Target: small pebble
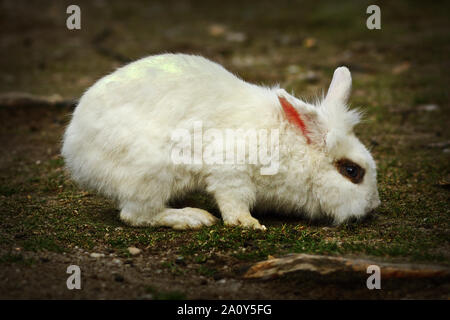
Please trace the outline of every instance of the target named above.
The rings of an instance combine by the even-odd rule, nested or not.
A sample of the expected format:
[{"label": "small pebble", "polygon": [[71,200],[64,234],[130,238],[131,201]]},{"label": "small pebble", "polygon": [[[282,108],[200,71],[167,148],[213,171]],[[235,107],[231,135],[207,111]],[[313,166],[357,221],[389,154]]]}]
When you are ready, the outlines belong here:
[{"label": "small pebble", "polygon": [[442,148],[444,149],[449,147],[450,145],[450,140],[448,141],[444,141],[431,143],[427,145],[427,147],[434,148]]},{"label": "small pebble", "polygon": [[186,265],[186,263],[183,256],[177,256],[175,262],[177,264],[182,265]]},{"label": "small pebble", "polygon": [[319,77],[317,73],[311,70],[310,70],[305,73],[299,76],[300,79],[305,81],[311,83],[317,82],[319,79]]},{"label": "small pebble", "polygon": [[440,109],[438,105],[434,104],[429,104],[425,105],[422,105],[418,107],[419,110],[431,112],[432,111],[436,111]]},{"label": "small pebble", "polygon": [[308,48],[312,48],[316,46],[317,42],[318,41],[314,38],[306,38],[303,42],[304,47]]},{"label": "small pebble", "polygon": [[218,36],[222,36],[226,31],[226,26],[219,24],[213,24],[208,27],[208,33],[212,36],[216,37]]},{"label": "small pebble", "polygon": [[102,253],[92,253],[91,252],[90,257],[95,258],[100,258],[106,256]]},{"label": "small pebble", "polygon": [[141,250],[135,247],[129,247],[128,250],[131,255],[137,255],[141,253]]},{"label": "small pebble", "polygon": [[247,37],[244,33],[240,32],[230,32],[226,34],[226,40],[232,42],[244,42],[247,38]]},{"label": "small pebble", "polygon": [[287,72],[290,74],[296,74],[300,72],[301,70],[299,66],[295,65],[289,65],[287,68]]}]

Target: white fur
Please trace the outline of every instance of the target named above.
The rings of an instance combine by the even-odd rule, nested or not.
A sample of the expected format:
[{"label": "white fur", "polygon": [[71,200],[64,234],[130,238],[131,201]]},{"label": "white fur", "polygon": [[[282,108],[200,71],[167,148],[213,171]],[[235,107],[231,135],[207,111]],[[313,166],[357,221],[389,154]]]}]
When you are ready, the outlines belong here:
[{"label": "white fur", "polygon": [[[216,199],[225,224],[264,229],[249,211],[256,205],[315,218],[325,214],[333,217],[338,224],[352,217],[360,217],[379,205],[375,164],[369,152],[353,134],[353,126],[360,120],[357,112],[347,110],[346,103],[350,92],[351,80],[350,72],[344,66],[336,70],[327,96],[319,105],[315,106],[302,101],[277,88],[266,88],[244,82],[219,65],[201,57],[181,54],[165,54],[145,58],[125,66],[99,80],[82,96],[64,136],[62,154],[75,180],[84,185],[118,201],[122,220],[132,225],[160,225],[182,229],[212,225],[217,220],[206,211],[194,208],[172,209],[165,207],[169,200],[194,190],[206,190]],[[170,157],[172,148],[171,133],[175,128],[192,128],[192,122],[202,120],[204,128],[224,128],[280,129],[280,166],[277,175],[260,175],[260,165],[174,165]],[[362,183],[354,184],[339,174],[333,162],[344,157],[350,159],[365,169],[366,174]],[[283,95],[298,111],[305,120],[312,141],[309,145],[299,129],[287,121],[278,98]]]}]

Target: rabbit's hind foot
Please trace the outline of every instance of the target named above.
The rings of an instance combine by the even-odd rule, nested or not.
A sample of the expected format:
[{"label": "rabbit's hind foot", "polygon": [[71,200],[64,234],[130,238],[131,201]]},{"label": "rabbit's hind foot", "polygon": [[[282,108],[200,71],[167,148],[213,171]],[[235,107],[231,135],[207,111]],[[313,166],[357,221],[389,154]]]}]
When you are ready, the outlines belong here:
[{"label": "rabbit's hind foot", "polygon": [[169,227],[178,230],[199,229],[205,226],[210,226],[216,223],[218,219],[208,212],[204,210],[196,208],[186,207],[187,208],[177,209],[168,208],[155,215],[149,216],[134,215],[122,209],[120,216],[122,221],[133,226],[160,226]]}]

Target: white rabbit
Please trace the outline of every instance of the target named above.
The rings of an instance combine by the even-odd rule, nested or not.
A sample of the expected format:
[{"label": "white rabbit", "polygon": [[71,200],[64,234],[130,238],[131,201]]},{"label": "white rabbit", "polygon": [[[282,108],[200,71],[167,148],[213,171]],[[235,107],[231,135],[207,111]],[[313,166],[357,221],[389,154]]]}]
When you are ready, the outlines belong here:
[{"label": "white rabbit", "polygon": [[[314,106],[292,96],[282,89],[263,87],[244,82],[217,64],[199,56],[179,54],[165,54],[148,57],[131,63],[100,79],[82,96],[65,133],[62,151],[67,166],[76,181],[118,201],[122,221],[134,226],[165,226],[177,229],[191,229],[212,225],[218,219],[206,211],[195,208],[172,209],[166,206],[169,200],[195,190],[204,190],[215,198],[225,224],[261,229],[266,229],[249,212],[256,205],[294,214],[303,214],[310,218],[330,216],[339,224],[353,217],[362,217],[380,204],[377,188],[375,163],[370,153],[352,132],[359,119],[359,113],[348,109],[346,104],[351,90],[351,74],[345,66],[336,69],[326,97]],[[201,123],[203,130],[213,130],[217,133],[235,129],[278,132],[277,157],[271,157],[278,161],[274,174],[263,174],[262,163],[190,163],[175,163],[173,154],[178,142],[174,140],[174,132],[180,128],[193,135],[196,123]],[[212,146],[217,149],[219,138],[214,142],[204,138],[199,152],[204,152]],[[262,148],[263,141],[259,140],[256,148]]]}]

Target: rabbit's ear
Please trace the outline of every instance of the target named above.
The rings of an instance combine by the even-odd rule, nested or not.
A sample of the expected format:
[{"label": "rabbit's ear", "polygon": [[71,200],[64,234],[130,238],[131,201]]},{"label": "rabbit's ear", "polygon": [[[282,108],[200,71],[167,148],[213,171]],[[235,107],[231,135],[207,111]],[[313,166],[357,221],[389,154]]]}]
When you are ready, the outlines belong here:
[{"label": "rabbit's ear", "polygon": [[340,104],[347,104],[350,95],[352,83],[351,73],[347,67],[338,67],[335,71],[324,102],[325,105],[329,106],[337,103]]},{"label": "rabbit's ear", "polygon": [[308,144],[312,142],[316,142],[319,130],[318,123],[318,116],[317,111],[315,107],[300,100],[289,94],[283,89],[278,89],[277,94],[279,102],[284,112],[285,117],[289,122],[295,126],[300,129]]}]

